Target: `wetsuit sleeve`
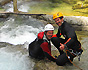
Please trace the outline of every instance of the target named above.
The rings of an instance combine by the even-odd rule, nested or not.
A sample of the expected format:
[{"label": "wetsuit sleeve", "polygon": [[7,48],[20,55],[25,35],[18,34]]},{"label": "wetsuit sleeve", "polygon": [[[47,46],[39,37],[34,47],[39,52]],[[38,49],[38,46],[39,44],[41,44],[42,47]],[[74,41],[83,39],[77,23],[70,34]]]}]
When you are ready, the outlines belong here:
[{"label": "wetsuit sleeve", "polygon": [[66,42],[64,43],[66,46],[71,48],[71,44],[73,44],[74,43],[76,38],[77,38],[75,32],[75,30],[71,27],[69,27],[65,29],[66,33],[66,35],[67,37],[65,38],[68,38]]},{"label": "wetsuit sleeve", "polygon": [[58,27],[58,31],[56,35],[58,37],[62,36],[61,35],[59,28]]},{"label": "wetsuit sleeve", "polygon": [[46,42],[43,43],[39,46],[42,48],[45,55],[48,59],[55,62],[57,60],[52,56],[51,55],[51,51],[49,50],[48,43]]}]

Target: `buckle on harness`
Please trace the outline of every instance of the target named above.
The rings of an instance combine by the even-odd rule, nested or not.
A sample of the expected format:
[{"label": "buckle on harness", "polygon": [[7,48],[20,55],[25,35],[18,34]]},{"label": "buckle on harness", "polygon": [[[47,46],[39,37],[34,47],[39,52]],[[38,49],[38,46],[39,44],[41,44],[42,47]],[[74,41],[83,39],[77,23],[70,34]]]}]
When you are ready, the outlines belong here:
[{"label": "buckle on harness", "polygon": [[77,53],[78,59],[80,62],[81,53],[82,55],[83,50],[81,50],[81,51]]},{"label": "buckle on harness", "polygon": [[78,52],[77,51],[75,52],[71,49],[68,50],[72,52],[71,53],[77,56],[78,57],[78,61],[80,61],[81,53],[82,55],[83,50],[82,50]]}]

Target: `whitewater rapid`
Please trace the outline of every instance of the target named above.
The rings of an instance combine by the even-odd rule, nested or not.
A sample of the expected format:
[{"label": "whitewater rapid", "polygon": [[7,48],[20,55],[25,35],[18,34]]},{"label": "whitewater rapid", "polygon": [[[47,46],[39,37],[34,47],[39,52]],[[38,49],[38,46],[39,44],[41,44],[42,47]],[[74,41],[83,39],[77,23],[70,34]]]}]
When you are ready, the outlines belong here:
[{"label": "whitewater rapid", "polygon": [[[43,31],[43,26],[44,28],[43,22],[40,21],[31,17],[32,16],[19,15],[21,16],[11,16],[2,20],[1,22],[0,20],[0,70],[33,70],[34,64],[35,64],[34,60],[29,57],[28,50],[28,45],[36,38],[38,33],[42,31]],[[29,3],[26,2],[25,4],[24,1],[21,5],[19,0],[17,3],[18,7],[18,10],[24,12],[28,12],[30,10]],[[4,6],[6,12],[13,12],[13,2],[9,3]]]},{"label": "whitewater rapid", "polygon": [[[0,45],[2,45],[2,47],[0,46],[1,47],[0,50],[0,70],[33,70],[33,67],[35,63],[29,56],[28,51],[28,46],[37,36],[38,32],[39,32],[43,31],[43,28],[44,26],[42,22],[38,20],[31,17],[32,16],[28,16],[22,15],[24,16],[14,16],[6,18],[6,20],[1,22],[0,23]],[[3,46],[2,44],[3,41]],[[8,45],[5,45],[6,44]]]},{"label": "whitewater rapid", "polygon": [[28,58],[28,55],[27,54],[23,55],[20,51],[10,52],[9,52],[5,50],[9,48],[4,48],[6,47],[0,49],[0,70],[33,70],[33,67],[35,63],[31,60],[33,59]]},{"label": "whitewater rapid", "polygon": [[23,18],[20,20],[12,18],[10,18],[6,21],[3,23],[1,23],[2,26],[0,28],[0,42],[7,42],[15,45],[20,44],[24,44],[26,42],[30,43],[31,42],[36,38],[38,32],[41,32],[43,29],[43,24],[41,22],[30,17],[26,19],[28,21],[23,20]]}]

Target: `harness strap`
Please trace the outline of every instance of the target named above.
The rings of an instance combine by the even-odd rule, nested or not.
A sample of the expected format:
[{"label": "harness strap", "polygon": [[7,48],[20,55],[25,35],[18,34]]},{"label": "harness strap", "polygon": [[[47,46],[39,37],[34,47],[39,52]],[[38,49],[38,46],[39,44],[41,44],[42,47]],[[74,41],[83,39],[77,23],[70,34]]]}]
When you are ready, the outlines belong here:
[{"label": "harness strap", "polygon": [[71,63],[76,67],[81,70],[84,70],[82,69],[78,66],[73,63],[70,59],[67,53],[67,51],[73,55],[74,56],[69,50],[65,50],[66,54],[66,55]]},{"label": "harness strap", "polygon": [[77,56],[79,61],[80,61],[80,57],[83,51],[83,50],[78,51],[80,52],[75,52],[71,49],[68,50],[74,55]]}]

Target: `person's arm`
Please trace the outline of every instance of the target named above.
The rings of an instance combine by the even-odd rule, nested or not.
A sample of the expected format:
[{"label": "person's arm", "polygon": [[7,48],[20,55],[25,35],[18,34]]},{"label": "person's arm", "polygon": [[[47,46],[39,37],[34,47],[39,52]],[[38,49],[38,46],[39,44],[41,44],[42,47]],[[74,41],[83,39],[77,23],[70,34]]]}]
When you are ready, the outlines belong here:
[{"label": "person's arm", "polygon": [[71,27],[67,27],[69,28],[65,29],[67,38],[68,38],[66,42],[65,41],[64,45],[71,48],[71,43],[72,45],[75,41],[77,37],[76,38],[75,30]]},{"label": "person's arm", "polygon": [[47,42],[45,42],[40,45],[40,46],[42,49],[46,57],[50,60],[55,62],[56,61],[56,57],[55,59],[51,54],[51,52],[48,47],[49,46]]}]

